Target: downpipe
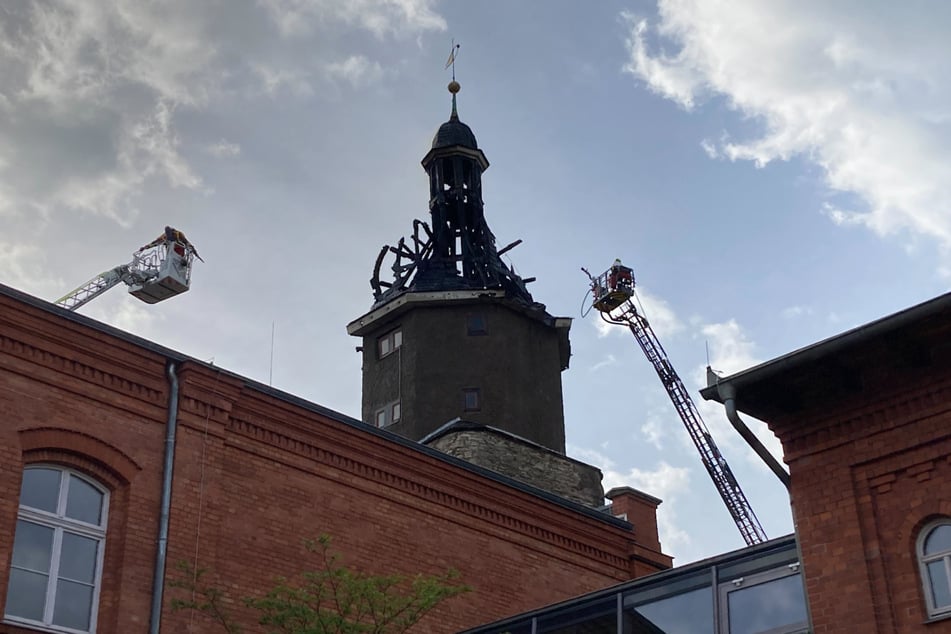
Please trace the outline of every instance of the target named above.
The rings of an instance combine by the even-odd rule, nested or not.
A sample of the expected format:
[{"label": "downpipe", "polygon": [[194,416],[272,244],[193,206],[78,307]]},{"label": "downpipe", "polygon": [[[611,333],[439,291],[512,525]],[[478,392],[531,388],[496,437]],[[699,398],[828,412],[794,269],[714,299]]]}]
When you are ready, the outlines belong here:
[{"label": "downpipe", "polygon": [[169,388],[163,474],[156,556],[154,569],[149,634],[159,634],[161,621],[168,541],[172,483],[173,477],[179,394],[179,385],[175,362],[169,361],[166,372]]},{"label": "downpipe", "polygon": [[727,417],[734,428],[766,465],[779,479],[788,491],[790,484],[790,477],[788,473],[778,461],[768,450],[749,428],[739,416],[735,403],[736,393],[735,387],[728,383],[720,383],[716,382],[717,377],[708,366],[708,385],[712,378],[717,387],[718,393],[723,401]]}]

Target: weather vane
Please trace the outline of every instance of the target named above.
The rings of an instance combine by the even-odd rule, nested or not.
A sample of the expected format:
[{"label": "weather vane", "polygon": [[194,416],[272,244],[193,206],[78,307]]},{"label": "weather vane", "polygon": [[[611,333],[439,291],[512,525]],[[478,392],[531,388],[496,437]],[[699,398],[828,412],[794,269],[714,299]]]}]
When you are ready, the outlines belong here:
[{"label": "weather vane", "polygon": [[452,81],[455,81],[455,62],[460,46],[460,45],[455,43],[453,38],[451,47],[451,51],[445,66],[445,70],[446,69],[452,68]]}]

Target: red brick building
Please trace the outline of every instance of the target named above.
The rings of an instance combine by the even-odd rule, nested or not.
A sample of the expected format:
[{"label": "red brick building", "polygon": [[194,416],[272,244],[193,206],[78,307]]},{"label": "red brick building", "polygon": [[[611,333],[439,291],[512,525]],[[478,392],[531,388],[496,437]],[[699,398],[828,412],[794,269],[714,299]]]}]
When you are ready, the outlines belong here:
[{"label": "red brick building", "polygon": [[[174,563],[183,560],[209,569],[234,600],[267,590],[276,574],[293,574],[303,567],[301,540],[329,532],[348,564],[364,570],[391,573],[437,573],[454,566],[473,592],[454,599],[420,625],[419,631],[450,632],[669,567],[671,560],[659,551],[654,511],[658,500],[630,490],[613,491],[614,503],[634,524],[479,467],[9,289],[0,286],[0,596],[4,616],[0,632],[69,631],[130,634],[149,631],[158,549],[167,547],[166,574],[160,575],[162,632],[213,631],[209,621],[170,609],[168,579],[176,575]],[[170,424],[176,429],[172,466],[167,543],[160,533],[164,465]],[[249,626],[255,619],[237,602],[236,612]]]},{"label": "red brick building", "polygon": [[724,401],[732,392],[738,410],[766,421],[782,442],[791,482],[790,491],[814,632],[951,632],[951,485],[951,294],[943,296],[721,380],[719,385],[703,391],[706,397]]},{"label": "red brick building", "polygon": [[643,632],[709,632],[713,634],[825,634],[835,632],[890,634],[951,632],[951,294],[945,295],[731,376],[720,378],[700,393],[706,398],[767,422],[783,443],[796,534],[597,591],[574,599],[468,630],[468,634],[533,634],[574,631],[632,634]]}]

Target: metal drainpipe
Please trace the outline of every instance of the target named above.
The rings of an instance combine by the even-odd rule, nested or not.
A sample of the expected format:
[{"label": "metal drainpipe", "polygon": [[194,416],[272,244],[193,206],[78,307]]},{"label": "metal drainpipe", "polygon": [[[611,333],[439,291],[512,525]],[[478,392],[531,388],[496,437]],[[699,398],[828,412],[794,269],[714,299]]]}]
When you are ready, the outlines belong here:
[{"label": "metal drainpipe", "polygon": [[166,564],[172,482],[174,463],[179,393],[179,386],[175,362],[169,361],[166,369],[169,391],[162,488],[156,557],[154,571],[149,634],[159,634],[160,628]]},{"label": "metal drainpipe", "polygon": [[[774,457],[751,431],[739,417],[735,402],[736,388],[730,384],[717,382],[717,377],[708,365],[707,372],[708,385],[716,384],[718,393],[723,402],[727,416],[733,426],[781,481],[788,491],[790,486],[790,476]],[[798,538],[798,522],[795,508],[791,501],[791,511],[794,529],[796,536],[795,540],[800,574],[805,601],[809,631],[813,631],[813,621],[806,583],[801,544]]]},{"label": "metal drainpipe", "polygon": [[[780,480],[788,491],[790,484],[790,477],[783,467],[739,417],[735,404],[736,390],[734,386],[728,383],[716,383],[719,395],[723,401],[728,419],[736,430],[763,461],[767,466]],[[708,368],[708,381],[717,376]]]}]

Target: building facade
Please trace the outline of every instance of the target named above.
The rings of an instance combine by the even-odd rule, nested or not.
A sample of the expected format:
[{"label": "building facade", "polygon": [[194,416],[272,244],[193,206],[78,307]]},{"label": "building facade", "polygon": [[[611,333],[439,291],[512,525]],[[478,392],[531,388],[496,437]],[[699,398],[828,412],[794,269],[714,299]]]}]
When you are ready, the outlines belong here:
[{"label": "building facade", "polygon": [[790,494],[815,632],[854,631],[884,633],[913,632],[951,632],[951,406],[951,295],[945,295],[719,381],[703,392],[705,397],[725,402],[732,398],[738,410],[765,421],[781,441],[790,473]]},{"label": "building facade", "polygon": [[951,293],[731,376],[718,378],[700,394],[725,405],[729,415],[738,411],[765,421],[781,440],[789,474],[789,487],[796,534],[633,581],[467,631],[471,634],[596,632],[622,634],[676,632],[723,634],[779,634],[853,632],[888,634],[951,632],[951,317]]},{"label": "building facade", "polygon": [[[0,287],[0,536],[0,598],[4,615],[0,632],[68,631],[130,634],[148,631],[157,589],[163,592],[157,612],[162,632],[213,631],[202,617],[169,609],[178,561],[204,568],[225,588],[238,620],[250,627],[255,618],[239,600],[270,589],[277,574],[292,576],[308,566],[301,540],[328,533],[349,566],[378,573],[436,573],[455,567],[473,591],[451,601],[419,627],[420,632],[451,632],[609,584],[666,568],[671,564],[656,542],[656,526],[637,525],[488,470],[164,348],[5,287]],[[163,478],[171,481],[167,534],[161,535]],[[171,461],[165,452],[171,423],[177,429]],[[166,568],[155,584],[158,551],[166,551]],[[640,511],[653,518],[649,502]]]}]

